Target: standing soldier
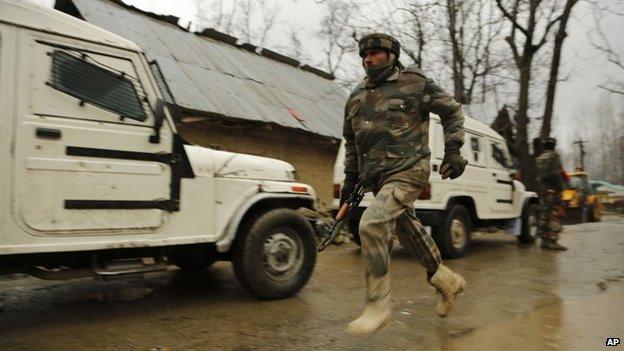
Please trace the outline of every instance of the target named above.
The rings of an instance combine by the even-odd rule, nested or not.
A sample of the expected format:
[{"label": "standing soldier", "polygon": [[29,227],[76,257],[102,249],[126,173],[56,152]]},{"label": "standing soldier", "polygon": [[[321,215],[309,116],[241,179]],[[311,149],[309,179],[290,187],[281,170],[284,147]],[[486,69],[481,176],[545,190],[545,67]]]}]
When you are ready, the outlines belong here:
[{"label": "standing soldier", "polygon": [[557,243],[559,234],[562,230],[561,221],[561,195],[564,181],[560,157],[555,150],[556,138],[549,137],[542,141],[543,151],[536,160],[536,164],[538,181],[538,190],[540,199],[539,220],[539,233],[542,240],[541,248],[551,250],[567,250],[567,248]]},{"label": "standing soldier", "polygon": [[385,326],[391,319],[389,266],[392,241],[395,233],[403,246],[420,259],[427,272],[427,279],[442,296],[436,308],[438,315],[444,317],[451,311],[456,298],[466,285],[464,279],[442,264],[439,251],[435,243],[415,215],[413,203],[428,182],[430,171],[430,152],[428,145],[429,112],[440,115],[445,137],[445,154],[440,170],[443,179],[449,178],[453,179],[463,174],[467,161],[460,156],[460,149],[464,142],[463,117],[461,105],[439,87],[419,69],[415,67],[404,68],[398,60],[400,52],[400,43],[389,35],[374,33],[362,37],[359,42],[359,53],[363,60],[366,77],[352,92],[346,104],[343,135],[346,141],[345,180],[341,195],[341,202],[352,192],[358,179],[363,179],[365,191],[373,191],[375,198],[362,215],[359,229],[362,242],[362,254],[366,269],[366,305],[361,316],[347,325],[347,332],[353,335],[367,335]]}]

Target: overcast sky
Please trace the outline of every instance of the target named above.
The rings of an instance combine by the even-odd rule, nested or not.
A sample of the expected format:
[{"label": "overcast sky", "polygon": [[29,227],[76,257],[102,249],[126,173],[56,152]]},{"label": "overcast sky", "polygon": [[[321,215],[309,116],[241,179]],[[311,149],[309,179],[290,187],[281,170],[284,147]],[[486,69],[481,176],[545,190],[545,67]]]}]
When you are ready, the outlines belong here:
[{"label": "overcast sky", "polygon": [[[574,10],[574,15],[568,25],[568,36],[564,45],[563,62],[564,72],[571,73],[568,80],[559,84],[556,98],[555,115],[553,122],[555,136],[559,138],[561,146],[571,145],[572,140],[584,132],[579,126],[587,123],[578,123],[579,119],[594,119],[595,105],[610,99],[619,113],[624,109],[624,96],[603,93],[597,86],[609,77],[617,77],[624,81],[623,72],[610,65],[602,54],[592,47],[587,36],[593,30],[594,24],[589,5],[581,1]],[[272,32],[274,36],[270,42],[278,46],[282,43],[287,46],[288,41],[284,33],[288,24],[301,31],[307,53],[315,60],[315,53],[321,50],[319,42],[314,39],[314,34],[319,28],[322,6],[313,0],[268,0],[279,5],[279,27]],[[191,21],[195,21],[197,10],[196,0],[122,0],[127,3],[144,10],[160,14],[170,14],[180,17],[183,25]],[[622,37],[624,30],[624,20],[613,15],[603,16],[602,22],[603,28],[614,46],[624,57],[624,41]],[[49,6],[53,4],[54,0],[30,0]],[[606,128],[624,128],[622,124],[615,126],[602,126]],[[622,4],[624,0],[603,0]]]}]

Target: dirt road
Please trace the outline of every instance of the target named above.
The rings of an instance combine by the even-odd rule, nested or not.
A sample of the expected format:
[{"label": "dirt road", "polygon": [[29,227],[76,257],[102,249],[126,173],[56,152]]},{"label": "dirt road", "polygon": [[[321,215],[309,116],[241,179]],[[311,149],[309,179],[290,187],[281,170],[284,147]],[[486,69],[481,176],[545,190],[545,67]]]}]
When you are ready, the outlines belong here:
[{"label": "dirt road", "polygon": [[447,319],[440,319],[434,312],[436,297],[425,281],[425,271],[401,247],[395,248],[392,265],[394,320],[387,328],[376,335],[361,340],[344,333],[344,325],[357,316],[361,309],[364,289],[360,250],[353,244],[331,247],[321,254],[312,280],[295,298],[279,301],[260,301],[250,295],[238,284],[228,263],[219,263],[204,272],[191,274],[176,270],[139,277],[128,277],[111,281],[81,280],[50,282],[19,275],[0,278],[0,350],[355,350],[618,350],[624,347],[605,347],[606,337],[624,338],[624,218],[605,222],[568,226],[560,242],[570,248],[567,252],[557,253],[543,251],[536,246],[519,246],[513,237],[501,234],[477,235],[467,257],[447,262],[450,267],[464,275],[469,287],[460,299],[455,311]]}]

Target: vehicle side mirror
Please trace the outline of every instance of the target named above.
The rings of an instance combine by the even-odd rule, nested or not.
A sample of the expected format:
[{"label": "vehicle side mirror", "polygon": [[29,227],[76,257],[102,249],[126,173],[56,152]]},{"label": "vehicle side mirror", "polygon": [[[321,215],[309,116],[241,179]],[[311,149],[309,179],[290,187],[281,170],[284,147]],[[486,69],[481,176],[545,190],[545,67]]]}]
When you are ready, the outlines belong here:
[{"label": "vehicle side mirror", "polygon": [[149,137],[149,142],[156,144],[160,143],[160,131],[162,127],[163,122],[165,118],[165,104],[164,99],[158,98],[156,102],[154,113],[153,112],[154,118],[154,123],[153,128],[155,133]]}]

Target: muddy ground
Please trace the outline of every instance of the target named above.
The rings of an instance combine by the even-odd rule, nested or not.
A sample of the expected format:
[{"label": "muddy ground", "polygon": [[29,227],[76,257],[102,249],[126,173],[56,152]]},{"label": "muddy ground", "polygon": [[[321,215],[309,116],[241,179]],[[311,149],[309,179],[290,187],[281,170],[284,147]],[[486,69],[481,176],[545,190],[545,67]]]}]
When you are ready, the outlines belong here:
[{"label": "muddy ground", "polygon": [[86,279],[56,282],[43,281],[21,275],[0,278],[0,350],[390,350],[618,350],[624,347],[605,347],[606,337],[624,338],[624,218],[612,218],[606,222],[567,226],[560,242],[571,249],[566,252],[547,252],[534,245],[519,246],[514,237],[502,234],[477,234],[467,257],[447,262],[450,267],[464,275],[469,287],[459,301],[456,310],[446,319],[437,318],[433,309],[437,298],[425,282],[425,272],[403,248],[395,248],[392,265],[394,320],[386,329],[371,337],[360,339],[346,335],[343,327],[360,313],[364,289],[360,250],[353,243],[329,248],[321,254],[310,282],[295,298],[279,301],[260,301],[249,294],[238,284],[228,263],[219,263],[202,273],[190,274],[175,270],[138,277],[130,277],[109,281]]}]

